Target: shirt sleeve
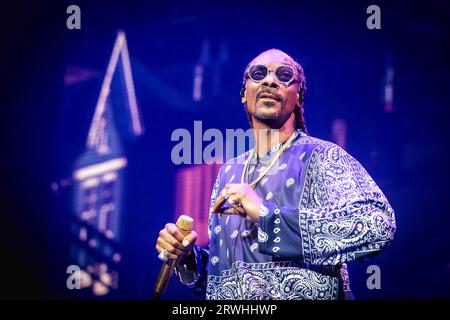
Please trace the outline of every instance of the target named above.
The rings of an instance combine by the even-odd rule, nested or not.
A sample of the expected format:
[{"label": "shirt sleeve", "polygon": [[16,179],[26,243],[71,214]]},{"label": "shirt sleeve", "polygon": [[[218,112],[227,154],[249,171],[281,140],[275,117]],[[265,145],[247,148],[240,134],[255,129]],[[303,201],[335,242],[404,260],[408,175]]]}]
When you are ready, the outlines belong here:
[{"label": "shirt sleeve", "polygon": [[206,291],[207,272],[206,268],[209,256],[207,248],[201,248],[195,244],[193,250],[195,258],[196,270],[194,271],[188,268],[187,264],[178,264],[175,269],[176,275],[182,284],[188,287],[193,290],[195,294],[200,295],[204,295]]},{"label": "shirt sleeve", "polygon": [[317,146],[312,153],[305,175],[303,188],[298,204],[279,207],[275,200],[265,201],[261,204],[259,221],[260,229],[258,234],[259,250],[263,253],[279,257],[296,258],[306,263],[321,265],[336,265],[362,257],[375,255],[385,248],[393,238],[396,228],[394,212],[383,193],[359,162],[342,149],[336,145],[330,143]]}]

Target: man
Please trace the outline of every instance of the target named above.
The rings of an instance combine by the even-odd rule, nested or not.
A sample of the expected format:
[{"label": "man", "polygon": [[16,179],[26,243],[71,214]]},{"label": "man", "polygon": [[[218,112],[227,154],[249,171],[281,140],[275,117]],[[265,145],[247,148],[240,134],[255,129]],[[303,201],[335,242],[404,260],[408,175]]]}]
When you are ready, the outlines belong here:
[{"label": "man", "polygon": [[335,144],[308,136],[303,116],[303,106],[306,83],[302,67],[289,56],[280,50],[272,49],[258,55],[246,68],[241,96],[255,135],[255,148],[224,164],[221,168],[212,192],[209,225],[210,244],[208,250],[195,247],[196,232],[184,237],[173,224],[168,224],[160,233],[156,246],[162,260],[180,258],[176,271],[182,282],[200,292],[206,292],[207,299],[332,299],[351,298],[346,262],[379,253],[393,238],[395,227],[394,212],[381,191],[359,162]]}]

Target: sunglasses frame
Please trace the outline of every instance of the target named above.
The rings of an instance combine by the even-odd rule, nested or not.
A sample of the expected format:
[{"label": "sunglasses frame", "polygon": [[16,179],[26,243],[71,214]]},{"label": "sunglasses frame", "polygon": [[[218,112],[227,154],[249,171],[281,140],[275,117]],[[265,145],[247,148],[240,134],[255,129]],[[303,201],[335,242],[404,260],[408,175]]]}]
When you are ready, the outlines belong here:
[{"label": "sunglasses frame", "polygon": [[[247,77],[256,83],[262,82],[271,72],[274,74],[274,78],[277,82],[286,86],[289,86],[296,82],[297,82],[297,78],[298,74],[295,68],[290,65],[288,65],[282,64],[277,66],[273,69],[269,69],[266,65],[262,64],[253,64],[248,67],[247,73]],[[280,81],[276,73],[277,69],[281,67],[288,67],[293,70],[293,75],[292,79],[286,82]],[[250,72],[251,68],[255,67],[256,66],[262,66],[266,68],[267,69],[267,73],[265,77],[264,78],[260,80],[256,80],[251,77]]]}]

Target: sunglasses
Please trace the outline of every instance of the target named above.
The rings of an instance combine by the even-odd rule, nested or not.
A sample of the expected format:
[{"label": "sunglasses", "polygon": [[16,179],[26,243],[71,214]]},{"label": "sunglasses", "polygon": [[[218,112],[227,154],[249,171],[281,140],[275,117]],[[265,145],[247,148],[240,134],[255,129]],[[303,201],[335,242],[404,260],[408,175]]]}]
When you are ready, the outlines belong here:
[{"label": "sunglasses", "polygon": [[271,71],[274,74],[277,81],[282,84],[289,86],[295,82],[297,74],[296,70],[292,66],[288,65],[281,65],[277,66],[274,70],[269,70],[266,65],[262,65],[256,64],[258,65],[253,65],[249,67],[248,72],[248,76],[252,81],[256,82],[260,82],[264,80]]}]

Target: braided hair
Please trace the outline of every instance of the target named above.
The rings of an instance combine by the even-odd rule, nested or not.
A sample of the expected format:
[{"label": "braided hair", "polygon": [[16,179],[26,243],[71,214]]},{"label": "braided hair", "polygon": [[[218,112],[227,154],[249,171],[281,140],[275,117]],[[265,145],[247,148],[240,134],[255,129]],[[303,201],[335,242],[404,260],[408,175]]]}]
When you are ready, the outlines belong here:
[{"label": "braided hair", "polygon": [[[294,108],[295,120],[295,128],[301,130],[306,133],[308,133],[306,126],[304,115],[304,98],[306,90],[306,81],[303,69],[301,65],[288,55],[286,54],[292,61],[297,72],[298,76],[297,82],[299,83],[299,100]],[[253,62],[250,62],[246,67],[244,73],[242,86],[240,92],[241,97],[245,97],[245,87],[247,79],[249,78],[248,73],[249,68]],[[251,126],[252,126],[251,115],[246,107],[247,117]]]}]

